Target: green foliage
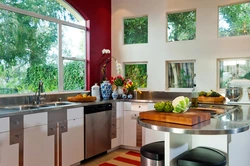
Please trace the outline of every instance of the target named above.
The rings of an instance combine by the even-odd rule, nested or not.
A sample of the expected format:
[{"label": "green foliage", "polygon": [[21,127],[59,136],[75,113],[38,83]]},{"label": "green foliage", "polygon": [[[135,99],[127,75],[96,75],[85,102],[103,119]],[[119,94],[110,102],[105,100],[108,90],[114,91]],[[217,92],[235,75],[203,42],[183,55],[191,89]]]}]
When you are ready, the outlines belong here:
[{"label": "green foliage", "polygon": [[80,90],[85,88],[84,85],[85,79],[84,81],[85,76],[84,67],[84,63],[81,61],[75,61],[67,63],[66,64],[64,67],[64,90]]},{"label": "green foliage", "polygon": [[19,90],[20,91],[24,89],[27,89],[33,92],[37,91],[39,81],[42,80],[43,82],[44,87],[43,87],[45,92],[47,92],[56,91],[58,88],[58,73],[57,66],[55,66],[43,64],[43,65],[32,66],[27,70],[27,74],[22,84],[20,85]]},{"label": "green foliage", "polygon": [[219,36],[222,37],[234,36],[245,35],[250,35],[250,3],[248,2],[249,3],[245,3],[227,6],[221,7],[219,7]]},{"label": "green foliage", "polygon": [[139,85],[136,87],[142,88],[146,88],[147,86],[147,64],[125,64],[125,78],[128,79],[132,80],[135,85]]},{"label": "green foliage", "polygon": [[[12,93],[26,93],[35,92],[37,89],[39,80],[43,80],[45,92],[58,91],[58,55],[50,52],[58,50],[58,24],[56,23],[17,13],[2,9],[0,9],[0,43],[1,41],[0,50],[0,89],[8,89]],[[40,0],[36,1],[14,0],[0,0],[0,2],[14,7],[35,12],[47,16],[52,17],[66,21],[74,22],[78,21],[70,13],[55,0],[44,1]],[[65,86],[66,90],[71,89],[81,89],[84,87],[83,72],[84,68],[79,66],[77,61],[72,67],[70,63],[65,65],[64,76],[66,81]],[[14,92],[10,90],[14,88]],[[3,91],[0,93],[7,93]]]},{"label": "green foliage", "polygon": [[124,44],[135,44],[144,43],[148,43],[148,17],[146,16],[142,17],[134,18],[127,19],[124,19]]},{"label": "green foliage", "polygon": [[194,62],[185,62],[181,63],[168,63],[168,84],[170,88],[192,88],[193,86],[194,78]]},{"label": "green foliage", "polygon": [[168,41],[177,41],[188,40],[192,40],[196,38],[196,11],[191,11],[189,12],[175,13],[171,14],[167,14],[168,29],[168,33],[167,37]]}]

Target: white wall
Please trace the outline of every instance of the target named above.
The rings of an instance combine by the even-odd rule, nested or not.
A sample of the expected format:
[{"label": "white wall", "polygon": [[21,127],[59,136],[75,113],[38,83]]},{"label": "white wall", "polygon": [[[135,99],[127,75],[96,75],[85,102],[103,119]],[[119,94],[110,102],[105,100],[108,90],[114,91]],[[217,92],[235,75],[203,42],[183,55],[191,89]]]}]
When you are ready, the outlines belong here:
[{"label": "white wall", "polygon": [[[241,2],[249,2],[249,0],[219,0],[221,1],[215,0],[112,0],[112,55],[117,58],[119,62],[135,62],[148,61],[148,90],[161,91],[171,91],[166,88],[166,81],[165,62],[175,60],[196,60],[195,66],[196,80],[197,86],[199,90],[217,90],[217,58],[250,57],[250,36],[222,38],[217,38],[218,14],[218,6]],[[196,40],[188,41],[170,42],[166,42],[166,12],[186,11],[191,9],[196,9],[197,19],[196,36]],[[141,44],[123,45],[123,18],[138,17],[143,16],[148,15],[148,44]],[[112,75],[116,75],[115,67],[113,62]],[[174,89],[173,91],[179,91],[181,90]],[[185,91],[191,91],[190,88]]]}]

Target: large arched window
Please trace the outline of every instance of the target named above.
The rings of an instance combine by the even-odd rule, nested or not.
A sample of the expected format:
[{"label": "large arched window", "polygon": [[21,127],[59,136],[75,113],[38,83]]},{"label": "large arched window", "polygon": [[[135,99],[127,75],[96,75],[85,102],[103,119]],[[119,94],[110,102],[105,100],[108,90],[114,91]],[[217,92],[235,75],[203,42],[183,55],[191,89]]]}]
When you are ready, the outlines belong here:
[{"label": "large arched window", "polygon": [[57,92],[66,91],[85,90],[86,74],[86,63],[85,59],[86,55],[86,33],[85,20],[67,4],[65,2],[59,3],[61,1],[55,0],[48,1],[40,0],[29,1],[21,0],[16,1],[4,0],[0,0],[0,87],[0,94],[17,94],[32,93],[36,91],[40,80],[42,80],[44,85],[44,92]]}]

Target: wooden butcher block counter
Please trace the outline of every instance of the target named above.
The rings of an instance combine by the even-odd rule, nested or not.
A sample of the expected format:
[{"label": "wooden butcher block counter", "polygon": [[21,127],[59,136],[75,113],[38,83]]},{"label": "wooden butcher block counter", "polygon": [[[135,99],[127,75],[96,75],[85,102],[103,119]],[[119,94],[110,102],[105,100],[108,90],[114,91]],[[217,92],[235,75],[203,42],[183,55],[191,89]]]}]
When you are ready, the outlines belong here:
[{"label": "wooden butcher block counter", "polygon": [[[206,111],[206,109],[192,109],[192,108],[187,111],[188,112],[182,113],[177,113],[159,112],[155,110],[152,110],[144,112],[140,112],[140,119],[144,119],[158,121],[172,123],[180,124],[185,125],[194,125],[205,121],[210,120],[210,111]],[[212,111],[216,111],[216,110],[212,110]],[[218,111],[222,111],[220,110],[218,110]]]}]

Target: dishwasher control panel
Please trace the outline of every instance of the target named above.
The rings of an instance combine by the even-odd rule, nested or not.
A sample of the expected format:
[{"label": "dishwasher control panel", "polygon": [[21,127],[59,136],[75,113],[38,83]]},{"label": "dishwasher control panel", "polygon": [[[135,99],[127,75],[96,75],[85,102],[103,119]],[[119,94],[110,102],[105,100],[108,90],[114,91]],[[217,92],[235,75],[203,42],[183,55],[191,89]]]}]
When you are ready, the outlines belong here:
[{"label": "dishwasher control panel", "polygon": [[88,114],[98,112],[112,110],[112,103],[107,103],[105,104],[101,104],[86,106],[84,108],[84,114]]}]

